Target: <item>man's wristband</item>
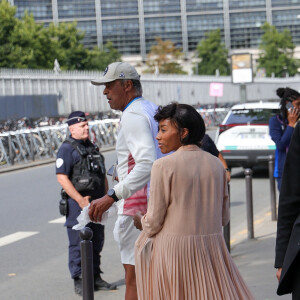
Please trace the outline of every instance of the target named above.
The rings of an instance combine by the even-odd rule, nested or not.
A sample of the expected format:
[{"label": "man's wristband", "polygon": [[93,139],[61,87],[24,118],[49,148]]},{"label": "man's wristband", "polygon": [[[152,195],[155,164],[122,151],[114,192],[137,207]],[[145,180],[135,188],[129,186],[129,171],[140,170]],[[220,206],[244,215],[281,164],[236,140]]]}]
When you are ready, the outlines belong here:
[{"label": "man's wristband", "polygon": [[226,171],[230,172],[230,169],[229,168],[225,168]]},{"label": "man's wristband", "polygon": [[118,197],[116,196],[115,191],[114,189],[109,189],[107,193],[108,196],[114,199],[115,202],[119,201]]}]

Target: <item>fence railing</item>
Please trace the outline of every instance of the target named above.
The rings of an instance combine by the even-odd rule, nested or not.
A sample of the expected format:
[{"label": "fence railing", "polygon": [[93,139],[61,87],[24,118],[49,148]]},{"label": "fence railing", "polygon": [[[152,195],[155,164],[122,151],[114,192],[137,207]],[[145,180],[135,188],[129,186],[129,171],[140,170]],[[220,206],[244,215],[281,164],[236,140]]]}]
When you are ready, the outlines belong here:
[{"label": "fence railing", "polygon": [[[46,126],[30,129],[26,129],[1,133],[0,134],[0,165],[12,165],[15,163],[26,163],[33,160],[55,157],[60,146],[69,133],[67,124],[62,125]],[[117,128],[119,123],[119,119],[107,119],[105,120],[99,120],[89,121],[90,137],[91,141],[97,145],[101,150],[115,145],[117,134]],[[199,108],[197,110],[204,120],[207,128],[218,126],[222,121],[226,115],[229,109],[225,108],[207,109]]]},{"label": "fence railing", "polygon": [[[55,156],[59,148],[69,133],[67,124],[60,125],[40,127],[32,129],[26,129],[22,130],[5,132],[0,134],[0,165],[12,165],[15,163],[25,163],[37,159],[50,158]],[[115,145],[117,133],[117,128],[119,123],[119,119],[108,119],[106,120],[89,121],[90,137],[91,141],[103,149],[111,147]]]}]

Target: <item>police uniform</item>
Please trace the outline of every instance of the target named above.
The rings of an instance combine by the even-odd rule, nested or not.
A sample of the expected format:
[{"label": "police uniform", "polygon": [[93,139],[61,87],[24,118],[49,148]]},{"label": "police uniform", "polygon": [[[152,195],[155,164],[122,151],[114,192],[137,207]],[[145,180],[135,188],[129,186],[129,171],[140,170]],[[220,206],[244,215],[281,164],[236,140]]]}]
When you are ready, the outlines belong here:
[{"label": "police uniform", "polygon": [[[62,174],[67,175],[75,188],[83,197],[87,196],[91,196],[90,201],[100,198],[105,194],[105,171],[104,158],[100,153],[97,147],[92,144],[90,140],[76,140],[70,136],[61,146],[57,154],[56,167],[56,174]],[[71,229],[74,225],[78,224],[77,219],[81,212],[81,209],[78,203],[68,196],[68,211],[65,224],[67,230],[69,241],[69,268],[72,279],[77,280],[81,275],[81,261],[80,244],[81,240],[79,235],[79,231]],[[104,243],[104,226],[100,224],[91,223],[86,225],[91,228],[93,232],[93,266],[94,276],[101,279],[103,285],[107,284],[106,289],[113,289],[114,287],[102,280],[100,275],[101,271],[100,266],[100,256]],[[76,282],[75,284],[75,292],[76,290]],[[70,124],[75,124],[76,121]],[[74,112],[78,114],[80,112]]]}]

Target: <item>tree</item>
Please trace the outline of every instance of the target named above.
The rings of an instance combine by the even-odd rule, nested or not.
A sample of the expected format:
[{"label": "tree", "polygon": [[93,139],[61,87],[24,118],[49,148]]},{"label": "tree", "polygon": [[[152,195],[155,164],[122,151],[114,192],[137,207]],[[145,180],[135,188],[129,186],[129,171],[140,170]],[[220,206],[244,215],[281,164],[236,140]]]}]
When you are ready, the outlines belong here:
[{"label": "tree", "polygon": [[16,8],[12,6],[6,1],[2,0],[0,4],[0,67],[15,68],[46,69],[53,69],[54,61],[56,58],[60,64],[62,70],[104,70],[107,65],[113,61],[120,60],[121,54],[113,47],[111,43],[106,44],[102,50],[96,47],[92,50],[85,48],[82,42],[85,33],[77,29],[77,23],[60,23],[57,25],[50,23],[48,28],[36,23],[32,14],[25,13],[22,19],[15,18]]},{"label": "tree", "polygon": [[206,38],[199,42],[196,52],[199,59],[200,57],[200,61],[194,69],[194,74],[209,75],[215,75],[218,68],[220,75],[230,75],[230,66],[227,60],[228,55],[228,51],[225,46],[221,39],[221,33],[220,29],[217,29],[205,34]]},{"label": "tree", "polygon": [[163,41],[160,37],[156,37],[156,45],[153,45],[149,54],[148,53],[148,58],[146,63],[148,67],[144,72],[147,73],[155,73],[158,67],[159,73],[168,74],[186,74],[186,72],[182,70],[182,68],[177,61],[182,56],[182,52],[176,48],[173,42],[169,40]]},{"label": "tree", "polygon": [[0,67],[10,67],[10,64],[8,60],[8,56],[10,53],[11,49],[11,45],[10,38],[11,34],[14,30],[17,20],[15,17],[16,9],[16,8],[10,5],[6,0],[2,0],[0,3]]},{"label": "tree", "polygon": [[86,63],[86,69],[91,70],[105,70],[105,69],[109,64],[113,62],[120,61],[121,59],[121,53],[115,48],[113,46],[112,42],[108,41],[103,47],[102,49],[97,48],[99,47],[94,47],[94,49],[90,51],[89,52]]},{"label": "tree", "polygon": [[293,58],[294,50],[295,46],[292,41],[292,37],[290,32],[287,28],[281,33],[277,31],[276,27],[271,25],[266,22],[261,28],[264,31],[259,48],[260,48],[262,52],[259,56],[258,63],[258,68],[265,68],[267,77],[271,77],[272,73],[277,77],[284,77],[287,71],[289,75],[294,76],[297,72],[299,65],[299,61]]}]

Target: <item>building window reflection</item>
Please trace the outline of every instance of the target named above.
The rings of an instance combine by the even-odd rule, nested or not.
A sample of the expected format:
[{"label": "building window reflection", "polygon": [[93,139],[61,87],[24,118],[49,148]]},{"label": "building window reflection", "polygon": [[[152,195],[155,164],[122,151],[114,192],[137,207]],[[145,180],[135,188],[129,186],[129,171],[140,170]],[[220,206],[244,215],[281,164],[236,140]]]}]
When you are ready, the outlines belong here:
[{"label": "building window reflection", "polygon": [[134,15],[138,15],[138,0],[117,0],[119,1],[113,0],[101,0],[101,7],[102,15],[103,17],[108,16],[121,16]]},{"label": "building window reflection", "polygon": [[262,34],[263,34],[261,27],[266,21],[266,12],[251,12],[247,13],[230,13],[230,24],[231,46],[233,48],[255,48],[259,46]]},{"label": "building window reflection", "polygon": [[180,12],[180,0],[144,0],[143,3],[144,9],[144,13],[147,14],[151,14],[155,13],[158,14],[165,13],[169,13]]},{"label": "building window reflection", "polygon": [[145,18],[145,30],[146,48],[146,52],[150,52],[152,45],[156,44],[155,38],[158,37],[162,38],[164,40],[170,40],[174,43],[177,48],[182,48],[181,21],[180,16],[176,17],[154,18]]},{"label": "building window reflection", "polygon": [[105,43],[109,41],[113,42],[113,46],[117,48],[122,54],[130,55],[131,54],[139,54],[140,52],[139,26],[138,19],[119,19],[117,23],[115,20],[103,20],[102,28],[103,30],[103,42]]},{"label": "building window reflection", "polygon": [[206,15],[188,16],[187,22],[188,32],[188,42],[189,50],[191,51],[195,49],[196,49],[198,43],[204,38],[205,38],[205,33],[215,30],[219,28],[221,29],[221,34],[224,40],[224,25],[223,16],[222,14],[218,14],[216,15]]},{"label": "building window reflection", "polygon": [[35,19],[35,20],[52,19],[52,1],[50,0],[15,0],[13,4],[17,7],[16,16],[16,17],[21,18],[24,14],[26,10],[27,10],[29,14],[32,13]]}]

